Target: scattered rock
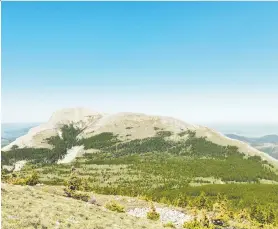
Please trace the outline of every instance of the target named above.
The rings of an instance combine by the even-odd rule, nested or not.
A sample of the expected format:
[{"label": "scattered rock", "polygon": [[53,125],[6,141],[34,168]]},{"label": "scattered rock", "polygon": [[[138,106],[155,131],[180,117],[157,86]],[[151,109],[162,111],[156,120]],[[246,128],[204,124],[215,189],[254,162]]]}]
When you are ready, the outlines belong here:
[{"label": "scattered rock", "polygon": [[95,196],[91,196],[91,197],[88,202],[88,203],[92,204],[96,204],[97,202]]},{"label": "scattered rock", "polygon": [[[171,208],[156,208],[156,213],[157,211],[160,215],[160,220],[164,223],[170,222],[170,221],[177,226],[181,226],[187,221],[189,221],[193,218],[189,215],[187,215],[179,211],[170,209]],[[138,217],[147,217],[147,212],[148,212],[152,209],[148,208],[136,208],[128,211],[126,212],[129,214]]]},{"label": "scattered rock", "polygon": [[5,169],[10,172],[14,170],[14,166],[3,165],[3,169]]},{"label": "scattered rock", "polygon": [[215,225],[220,226],[224,226],[224,222],[222,220],[218,219],[214,219],[213,221],[212,219],[212,223]]},{"label": "scattered rock", "polygon": [[41,183],[37,183],[39,184],[36,184],[36,186],[43,186],[45,185]]}]

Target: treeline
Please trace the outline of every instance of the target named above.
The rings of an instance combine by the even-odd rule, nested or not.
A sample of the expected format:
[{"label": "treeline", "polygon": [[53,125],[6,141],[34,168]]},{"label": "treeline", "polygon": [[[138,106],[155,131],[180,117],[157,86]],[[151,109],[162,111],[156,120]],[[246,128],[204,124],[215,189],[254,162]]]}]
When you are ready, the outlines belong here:
[{"label": "treeline", "polygon": [[54,152],[51,151],[53,150],[42,148],[24,148],[20,149],[16,148],[14,148],[9,151],[2,151],[1,154],[1,165],[12,165],[16,162],[22,160],[30,160],[34,163],[47,163],[48,158],[52,158]]}]

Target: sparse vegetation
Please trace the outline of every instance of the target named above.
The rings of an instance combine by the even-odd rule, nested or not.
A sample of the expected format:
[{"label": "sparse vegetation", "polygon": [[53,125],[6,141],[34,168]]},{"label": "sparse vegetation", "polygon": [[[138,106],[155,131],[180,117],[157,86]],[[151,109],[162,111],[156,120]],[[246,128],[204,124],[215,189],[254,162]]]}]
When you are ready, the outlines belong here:
[{"label": "sparse vegetation", "polygon": [[169,131],[159,131],[155,134],[159,137],[168,137],[172,135],[173,133]]},{"label": "sparse vegetation", "polygon": [[183,226],[184,228],[189,229],[208,229],[208,228],[212,229],[212,227],[204,226],[201,222],[196,219],[194,220],[189,222],[185,222]]},{"label": "sparse vegetation", "polygon": [[[4,184],[1,188],[2,190],[1,209],[2,219],[1,228],[6,229],[21,229],[26,228],[35,229],[33,228],[65,229],[69,228],[74,229],[105,229],[109,228],[134,229],[140,229],[144,228],[151,229],[163,229],[163,226],[148,220],[130,216],[127,214],[120,214],[116,212],[106,210],[96,205],[88,204],[88,205],[81,201],[76,200],[72,198],[67,198],[62,195],[63,191],[60,187],[44,186],[34,187]],[[98,195],[98,199],[103,203],[113,197]]]},{"label": "sparse vegetation", "polygon": [[125,210],[124,207],[114,200],[115,201],[110,201],[105,204],[105,207],[110,210],[113,211],[121,213],[126,211]]},{"label": "sparse vegetation", "polygon": [[168,222],[162,226],[169,228],[176,228],[174,224],[172,223],[174,222],[169,221],[171,222]]},{"label": "sparse vegetation", "polygon": [[187,131],[183,131],[179,133],[178,132],[178,136],[182,137],[186,135],[187,135]]},{"label": "sparse vegetation", "polygon": [[78,177],[76,173],[74,172],[73,172],[70,177],[68,181],[67,180],[66,185],[64,189],[64,192],[67,197],[70,197],[75,199],[82,200],[86,202],[89,200],[89,196],[88,194],[83,192],[84,191],[88,191],[88,185],[87,181],[83,178]]},{"label": "sparse vegetation", "polygon": [[28,185],[32,186],[38,184],[39,182],[39,177],[37,172],[35,171],[34,170],[31,174],[25,177],[19,176],[17,174],[13,173],[9,174],[4,178],[5,182],[10,183],[8,184],[21,185]]},{"label": "sparse vegetation", "polygon": [[160,216],[161,215],[157,212],[155,207],[153,203],[151,203],[150,211],[148,212],[147,213],[147,218],[151,220],[159,220]]}]

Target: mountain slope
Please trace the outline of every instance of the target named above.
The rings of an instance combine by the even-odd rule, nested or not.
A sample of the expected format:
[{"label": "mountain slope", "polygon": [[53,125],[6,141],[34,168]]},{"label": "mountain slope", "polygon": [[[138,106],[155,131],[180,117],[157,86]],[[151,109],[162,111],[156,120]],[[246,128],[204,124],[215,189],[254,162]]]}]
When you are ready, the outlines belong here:
[{"label": "mountain slope", "polygon": [[52,150],[53,146],[47,139],[57,136],[61,137],[61,126],[72,124],[74,128],[78,128],[79,132],[76,137],[78,139],[88,139],[101,133],[110,132],[117,136],[118,139],[122,141],[128,141],[138,139],[143,139],[153,137],[160,131],[168,131],[172,133],[170,139],[174,141],[178,141],[186,138],[186,136],[180,136],[180,133],[190,130],[196,132],[196,137],[206,137],[206,139],[218,145],[227,146],[229,145],[238,147],[239,151],[246,155],[255,156],[259,156],[263,159],[276,166],[278,165],[278,161],[266,154],[254,148],[243,142],[231,139],[209,128],[186,123],[180,120],[169,117],[157,116],[151,116],[143,114],[131,113],[105,114],[96,112],[82,108],[71,108],[60,110],[54,113],[48,122],[40,125],[29,130],[27,134],[17,139],[13,142],[2,149],[2,151],[8,151],[12,149],[12,147],[25,148],[42,148]]}]

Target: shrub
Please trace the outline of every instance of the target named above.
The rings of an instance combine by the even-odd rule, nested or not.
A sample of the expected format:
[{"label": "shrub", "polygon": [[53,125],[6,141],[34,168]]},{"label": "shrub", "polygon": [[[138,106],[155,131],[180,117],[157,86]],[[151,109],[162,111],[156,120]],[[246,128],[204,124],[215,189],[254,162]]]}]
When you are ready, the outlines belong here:
[{"label": "shrub", "polygon": [[199,196],[197,197],[193,203],[193,206],[194,204],[197,208],[201,209],[205,208],[205,209],[209,208],[209,201],[205,193],[206,192],[201,192]]},{"label": "shrub", "polygon": [[208,217],[208,211],[205,209],[201,209],[203,210],[199,211],[196,209],[194,209],[193,216],[194,216],[194,220],[187,222],[184,223],[183,227],[189,229],[207,229],[214,228],[214,225],[213,225]]},{"label": "shrub", "polygon": [[251,219],[257,221],[257,222],[262,224],[266,223],[266,217],[267,217],[261,206],[257,205],[259,204],[254,204],[251,206],[251,210],[250,215]]},{"label": "shrub", "polygon": [[186,135],[187,133],[187,131],[183,131],[179,133],[178,132],[178,136],[182,137]]},{"label": "shrub", "polygon": [[177,199],[174,200],[173,203],[174,206],[185,207],[188,205],[189,201],[187,196],[186,195],[182,195],[180,194]]},{"label": "shrub", "polygon": [[92,190],[87,179],[80,177],[78,177],[78,175],[74,170],[71,175],[69,179],[67,180],[65,185],[71,190],[86,191]]},{"label": "shrub", "polygon": [[156,136],[163,137],[169,137],[173,134],[172,133],[171,131],[158,131],[156,134]]},{"label": "shrub", "polygon": [[25,183],[25,179],[23,178],[16,177],[12,177],[7,179],[7,183],[15,185],[24,185]]},{"label": "shrub", "polygon": [[217,202],[213,204],[213,210],[214,214],[213,219],[218,220],[216,221],[220,221],[224,224],[228,222],[227,221],[231,218],[230,213],[228,210],[228,206],[226,205],[228,205],[227,201],[223,200],[224,201]]},{"label": "shrub", "polygon": [[73,171],[69,179],[66,183],[66,187],[64,188],[64,192],[67,197],[70,197],[75,199],[82,200],[87,202],[89,200],[89,196],[88,194],[83,192],[83,191],[87,191],[88,187],[89,187],[88,182],[86,179],[78,177],[76,173],[76,171]]},{"label": "shrub", "polygon": [[209,219],[207,215],[208,215],[208,213],[204,208],[203,211],[202,209],[200,213],[200,217],[199,221],[203,227],[210,228],[208,227],[212,226]]},{"label": "shrub", "polygon": [[114,201],[110,201],[105,204],[105,207],[110,210],[112,211],[121,212],[125,212],[124,206],[121,205],[117,202],[113,200]]},{"label": "shrub", "polygon": [[70,188],[65,188],[64,191],[67,197],[73,198],[74,199],[81,200],[87,202],[88,202],[89,198],[89,195],[86,193],[79,191],[68,189]]},{"label": "shrub", "polygon": [[183,225],[184,228],[189,229],[202,229],[204,228],[201,224],[200,222],[195,219],[195,220],[187,222],[186,221]]},{"label": "shrub", "polygon": [[164,227],[175,228],[175,224],[174,226],[173,221],[172,223],[171,221],[163,225]]},{"label": "shrub", "polygon": [[184,228],[189,229],[214,229],[214,226],[210,224],[209,225],[205,225],[201,222],[196,219],[192,220],[194,221],[185,222],[183,225]]},{"label": "shrub", "polygon": [[72,198],[79,200],[81,200],[87,202],[88,202],[89,198],[89,195],[86,193],[79,191],[75,191],[77,192],[73,192]]},{"label": "shrub", "polygon": [[153,204],[152,202],[151,207],[151,208],[149,212],[147,212],[147,218],[151,220],[156,220],[154,221],[159,220],[160,216],[160,215],[156,210],[154,205]]},{"label": "shrub", "polygon": [[151,201],[151,198],[149,196],[143,195],[139,195],[138,198],[139,199],[147,201]]},{"label": "shrub", "polygon": [[277,219],[277,216],[276,216],[273,208],[270,208],[267,212],[266,219],[266,223],[269,224],[275,224]]},{"label": "shrub", "polygon": [[239,212],[238,211],[236,215],[235,213],[235,217],[237,221],[242,222],[246,221],[250,221],[250,216],[249,212],[245,209],[241,209]]},{"label": "shrub", "polygon": [[37,172],[35,171],[28,177],[27,177],[25,181],[27,185],[35,185],[39,183],[39,177]]},{"label": "shrub", "polygon": [[16,173],[15,175],[14,173],[9,176],[6,180],[7,183],[15,185],[28,185],[32,186],[38,184],[39,182],[39,177],[36,171],[34,171],[30,176],[26,177],[17,177]]},{"label": "shrub", "polygon": [[276,222],[276,215],[274,211],[273,207],[266,207],[261,206],[257,203],[256,203],[252,205],[250,211],[250,218],[255,221],[261,224],[275,224]]}]

